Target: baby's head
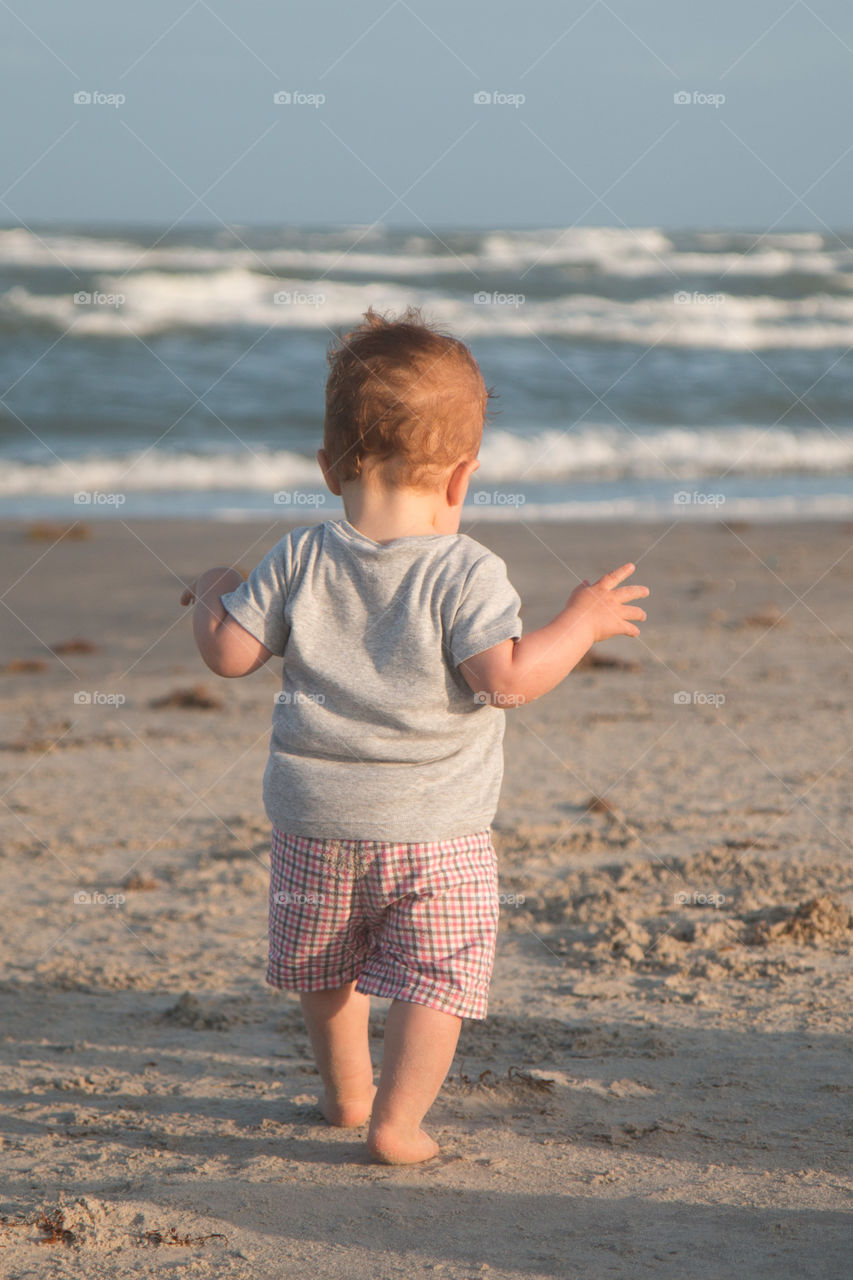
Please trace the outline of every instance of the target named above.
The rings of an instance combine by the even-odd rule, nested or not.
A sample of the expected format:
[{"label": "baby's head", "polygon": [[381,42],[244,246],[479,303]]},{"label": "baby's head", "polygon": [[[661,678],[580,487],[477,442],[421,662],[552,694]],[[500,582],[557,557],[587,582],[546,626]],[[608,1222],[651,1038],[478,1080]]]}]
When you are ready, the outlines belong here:
[{"label": "baby's head", "polygon": [[465,344],[424,321],[418,308],[409,307],[399,319],[388,319],[368,308],[361,323],[328,349],[330,371],[326,387],[324,446],[325,455],[338,483],[363,479],[369,472],[385,486],[427,491],[437,489],[460,462],[477,458],[491,390],[486,389],[480,369]]}]

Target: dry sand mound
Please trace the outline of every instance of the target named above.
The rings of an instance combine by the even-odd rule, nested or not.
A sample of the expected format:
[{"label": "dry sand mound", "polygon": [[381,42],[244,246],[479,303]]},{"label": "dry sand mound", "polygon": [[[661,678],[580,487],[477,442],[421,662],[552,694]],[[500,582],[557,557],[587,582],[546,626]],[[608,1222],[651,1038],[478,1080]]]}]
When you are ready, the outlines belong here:
[{"label": "dry sand mound", "polygon": [[769,916],[755,921],[748,935],[748,941],[752,944],[766,944],[779,941],[787,941],[797,944],[844,943],[853,941],[853,918],[844,904],[831,895],[822,895],[805,901],[792,911],[784,908],[773,910]]}]

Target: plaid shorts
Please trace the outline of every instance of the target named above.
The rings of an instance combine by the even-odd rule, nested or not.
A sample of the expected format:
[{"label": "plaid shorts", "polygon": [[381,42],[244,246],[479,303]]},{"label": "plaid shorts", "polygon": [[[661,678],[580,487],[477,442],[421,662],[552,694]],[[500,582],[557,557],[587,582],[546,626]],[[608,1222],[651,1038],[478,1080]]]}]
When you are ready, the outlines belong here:
[{"label": "plaid shorts", "polygon": [[269,960],[266,980],[270,985],[304,992],[341,987],[356,979],[356,991],[414,1002],[462,1017],[485,1019],[499,915],[497,861],[489,830],[440,842],[406,843],[320,839],[284,833],[273,826],[269,910]]}]

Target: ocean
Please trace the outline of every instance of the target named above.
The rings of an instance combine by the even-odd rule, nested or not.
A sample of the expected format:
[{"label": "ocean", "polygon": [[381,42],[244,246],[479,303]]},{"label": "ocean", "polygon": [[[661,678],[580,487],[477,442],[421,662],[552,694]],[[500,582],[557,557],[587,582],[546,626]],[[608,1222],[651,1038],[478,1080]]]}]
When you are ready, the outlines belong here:
[{"label": "ocean", "polygon": [[180,229],[51,227],[0,229],[0,511],[5,517],[62,519],[195,517],[317,519],[341,514],[339,503],[324,489],[314,455],[321,442],[327,346],[371,304],[382,312],[414,305],[469,344],[496,395],[465,512],[480,519],[795,519],[853,516],[853,248],[845,235],[611,228],[446,230],[430,234],[385,227]]}]

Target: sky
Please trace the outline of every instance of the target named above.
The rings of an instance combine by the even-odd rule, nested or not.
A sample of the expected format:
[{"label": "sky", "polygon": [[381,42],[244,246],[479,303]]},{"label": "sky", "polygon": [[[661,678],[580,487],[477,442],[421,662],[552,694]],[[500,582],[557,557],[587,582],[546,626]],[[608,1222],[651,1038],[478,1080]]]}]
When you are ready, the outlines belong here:
[{"label": "sky", "polygon": [[11,225],[383,225],[416,228],[593,225],[850,231],[853,160],[853,8],[847,0],[717,0],[711,5],[688,0],[515,0],[361,0],[357,3],[196,0],[131,4],[123,0],[0,0],[0,224]]}]

